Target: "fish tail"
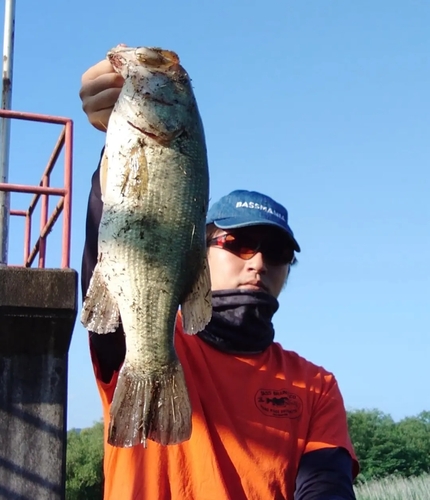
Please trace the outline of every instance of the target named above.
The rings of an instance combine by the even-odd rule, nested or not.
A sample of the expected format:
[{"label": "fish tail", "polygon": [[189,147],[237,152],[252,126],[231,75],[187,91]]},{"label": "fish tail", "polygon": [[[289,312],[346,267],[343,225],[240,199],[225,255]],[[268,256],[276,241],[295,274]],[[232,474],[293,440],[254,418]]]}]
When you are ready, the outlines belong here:
[{"label": "fish tail", "polygon": [[102,334],[116,331],[119,325],[119,311],[117,303],[109,290],[100,268],[100,263],[98,263],[95,268],[91,279],[87,293],[84,300],[81,316],[81,322],[86,329],[92,332]]},{"label": "fish tail", "polygon": [[159,371],[144,375],[136,373],[131,367],[126,364],[121,368],[110,411],[110,422],[108,434],[108,444],[119,447],[130,447],[141,444],[145,447],[147,438],[163,445],[177,444],[189,439],[191,434],[191,407],[189,399],[183,370],[180,361],[176,360]]}]

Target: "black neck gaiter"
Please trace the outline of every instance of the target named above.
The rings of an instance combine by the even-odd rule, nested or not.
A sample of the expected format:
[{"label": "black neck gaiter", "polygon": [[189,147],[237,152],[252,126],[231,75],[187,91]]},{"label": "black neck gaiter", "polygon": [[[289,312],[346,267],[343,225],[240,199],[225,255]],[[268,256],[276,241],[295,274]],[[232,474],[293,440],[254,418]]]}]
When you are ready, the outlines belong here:
[{"label": "black neck gaiter", "polygon": [[213,347],[223,352],[234,354],[243,354],[260,353],[270,346],[274,338],[274,329],[271,320],[279,305],[276,298],[265,292],[244,290],[223,290],[212,292],[212,301],[213,309],[211,321],[204,330],[198,333],[199,337]]}]

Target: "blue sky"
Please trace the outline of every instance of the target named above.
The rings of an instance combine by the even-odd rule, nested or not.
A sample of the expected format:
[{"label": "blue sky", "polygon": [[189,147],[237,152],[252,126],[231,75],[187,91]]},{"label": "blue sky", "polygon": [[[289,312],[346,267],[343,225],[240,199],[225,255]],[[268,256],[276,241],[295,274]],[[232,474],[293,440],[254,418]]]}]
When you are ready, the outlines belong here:
[{"label": "blue sky", "polygon": [[[212,201],[236,188],[262,191],[285,205],[290,213],[290,223],[303,250],[280,301],[280,309],[275,316],[276,339],[284,345],[336,374],[347,408],[378,408],[398,419],[429,409],[428,370],[430,354],[430,119],[430,3],[426,0],[387,0],[351,2],[336,0],[196,1],[126,2],[86,1],[62,2],[17,0],[13,109],[66,116],[75,120],[72,267],[79,270],[84,234],[85,211],[91,175],[96,166],[105,136],[89,126],[78,99],[81,74],[116,44],[155,45],[176,51],[192,78],[206,132],[210,167]],[[87,427],[102,416],[89,358],[87,336],[78,319],[70,348],[68,427]],[[53,126],[13,123],[12,128],[10,182],[37,183],[60,129]],[[11,221],[9,263],[21,263],[22,223]],[[58,228],[50,235],[48,265],[59,266]],[[11,199],[15,208],[24,208],[28,199],[16,196]],[[62,180],[61,168],[53,180]]]}]

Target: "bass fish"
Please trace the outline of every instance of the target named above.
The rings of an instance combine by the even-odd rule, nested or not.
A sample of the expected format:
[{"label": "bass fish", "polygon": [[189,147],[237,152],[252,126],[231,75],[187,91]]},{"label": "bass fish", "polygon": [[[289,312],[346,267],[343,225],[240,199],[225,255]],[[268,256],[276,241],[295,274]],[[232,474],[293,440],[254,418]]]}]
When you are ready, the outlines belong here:
[{"label": "bass fish", "polygon": [[191,408],[183,371],[174,349],[174,330],[179,306],[185,333],[194,334],[203,329],[212,317],[211,288],[205,240],[205,225],[209,199],[209,176],[204,130],[189,77],[175,53],[157,48],[118,46],[108,52],[107,57],[113,67],[125,80],[107,126],[105,148],[101,163],[100,174],[103,208],[98,239],[98,259],[84,301],[81,321],[89,331],[100,334],[116,331],[121,321],[125,333],[126,355],[120,371],[110,410],[108,441],[113,446],[128,447],[143,444],[149,439],[164,445],[180,443],[190,438],[191,430]]}]

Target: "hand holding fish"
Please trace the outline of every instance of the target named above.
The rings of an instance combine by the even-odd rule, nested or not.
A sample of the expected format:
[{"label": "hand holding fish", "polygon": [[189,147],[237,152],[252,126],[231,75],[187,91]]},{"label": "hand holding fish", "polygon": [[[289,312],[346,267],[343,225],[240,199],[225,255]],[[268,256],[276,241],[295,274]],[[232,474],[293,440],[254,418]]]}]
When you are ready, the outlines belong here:
[{"label": "hand holding fish", "polygon": [[82,107],[87,116],[90,123],[99,130],[106,131],[110,115],[121,91],[124,81],[123,77],[113,69],[112,65],[108,60],[104,59],[91,67],[82,75],[80,92],[79,94],[82,101]]}]

